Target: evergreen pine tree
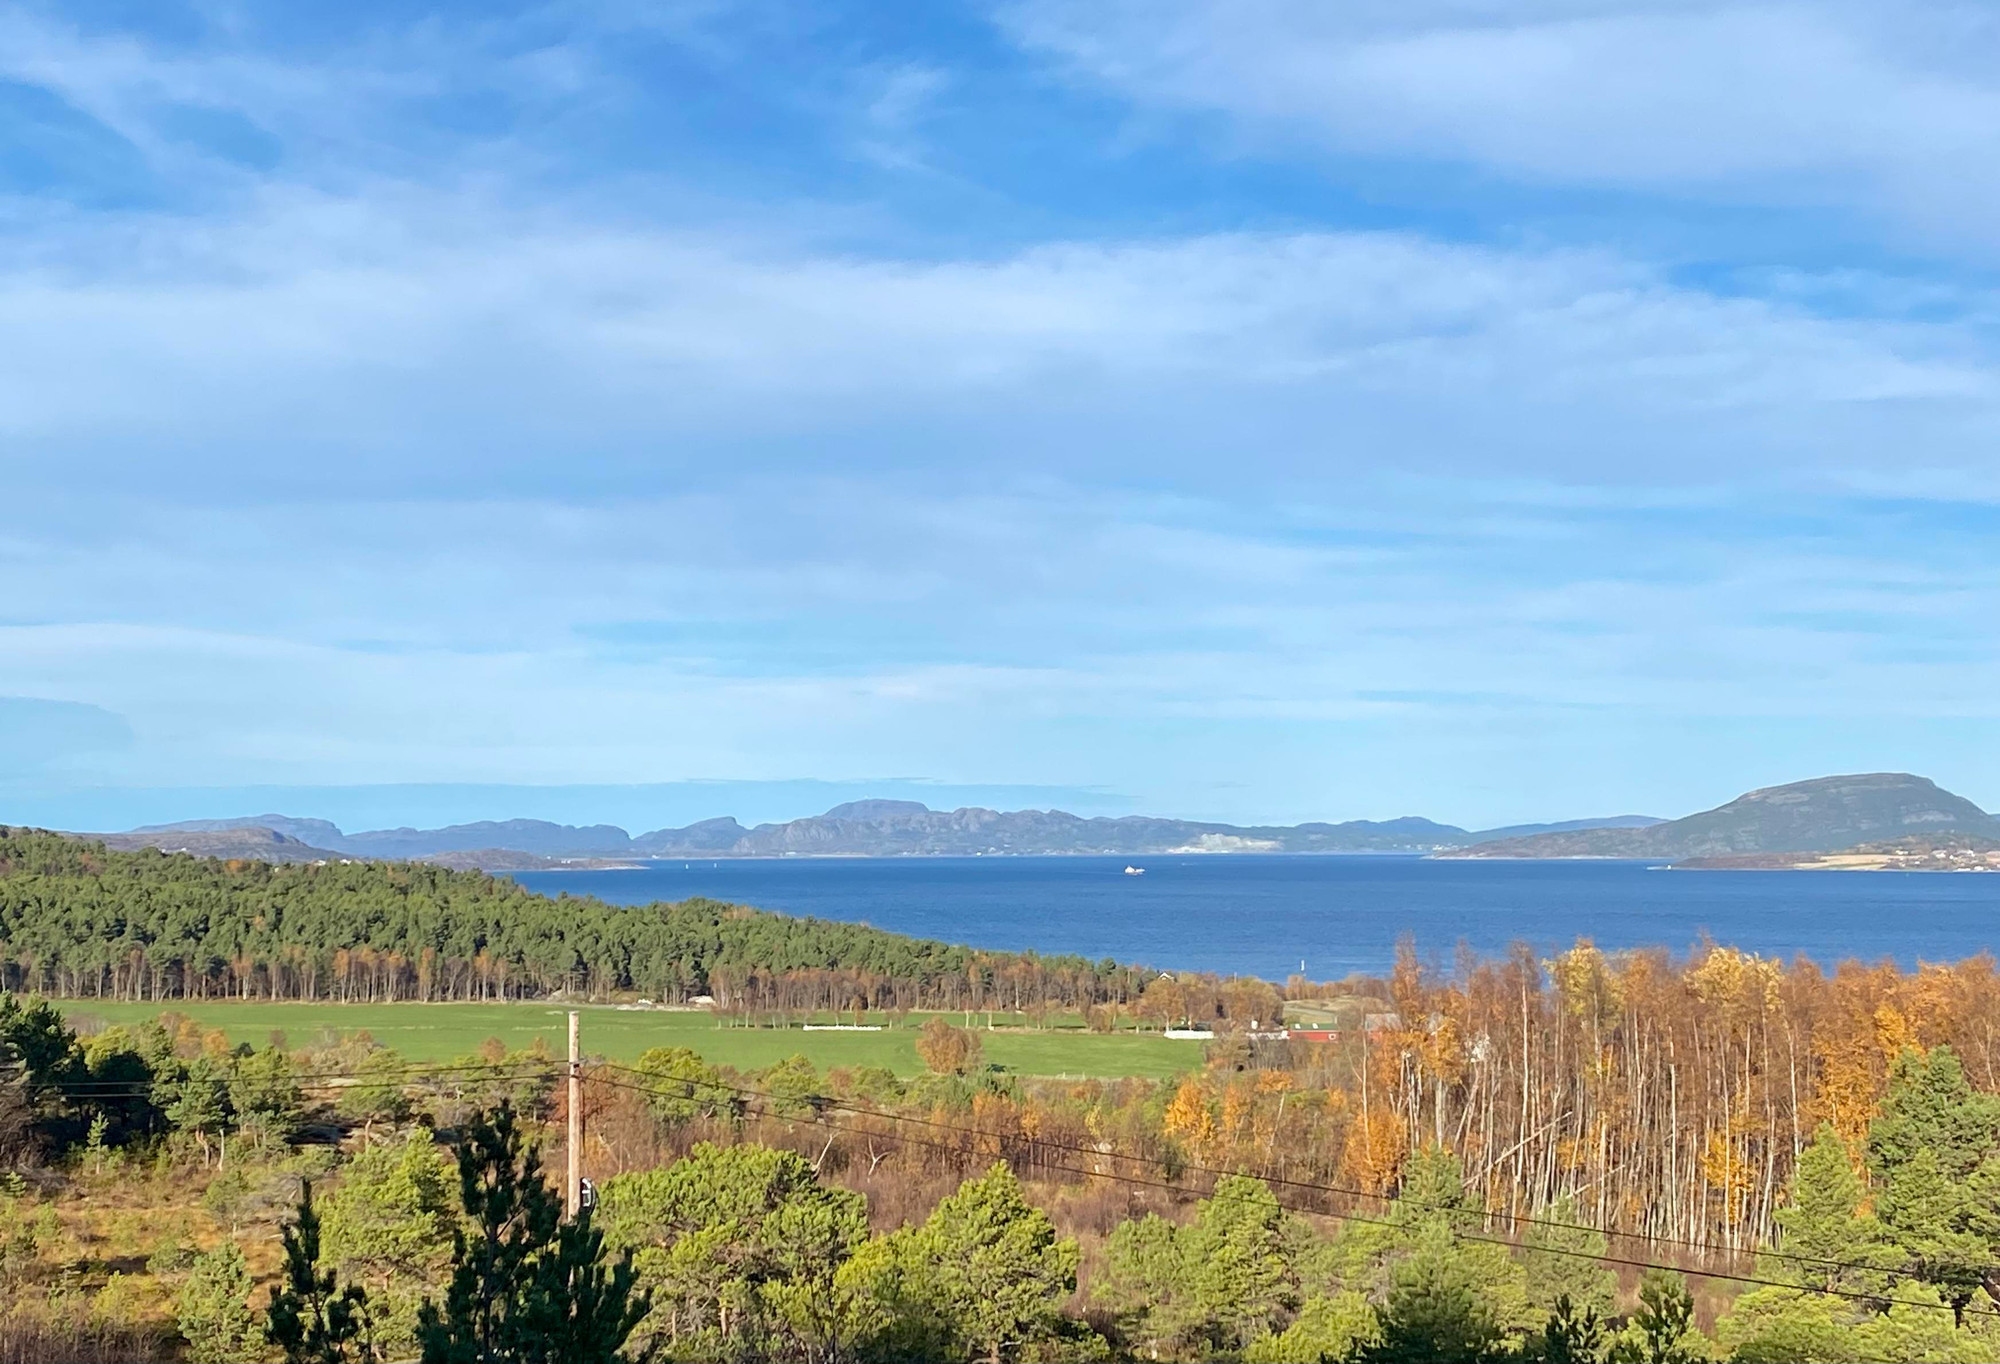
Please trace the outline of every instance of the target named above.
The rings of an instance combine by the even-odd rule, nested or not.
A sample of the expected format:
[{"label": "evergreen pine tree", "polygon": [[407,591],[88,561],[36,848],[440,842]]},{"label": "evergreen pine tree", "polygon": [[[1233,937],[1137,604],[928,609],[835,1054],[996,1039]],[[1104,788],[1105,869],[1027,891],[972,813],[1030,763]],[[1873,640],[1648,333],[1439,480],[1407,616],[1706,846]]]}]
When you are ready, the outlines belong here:
[{"label": "evergreen pine tree", "polygon": [[1201,1204],[1194,1224],[1180,1231],[1181,1257],[1188,1293],[1218,1348],[1231,1351],[1283,1327],[1301,1300],[1292,1261],[1301,1234],[1278,1204],[1268,1184],[1251,1177],[1233,1174],[1218,1180],[1212,1196]]},{"label": "evergreen pine tree", "polygon": [[1521,1258],[1526,1274],[1526,1286],[1530,1305],[1541,1313],[1555,1315],[1560,1304],[1567,1301],[1574,1319],[1609,1316],[1615,1303],[1616,1278],[1597,1257],[1607,1254],[1608,1242],[1602,1231],[1582,1224],[1574,1200],[1565,1196],[1549,1207],[1523,1234]]},{"label": "evergreen pine tree", "polygon": [[1980,1094],[1973,1089],[1955,1052],[1940,1046],[1927,1053],[1908,1047],[1894,1061],[1881,1114],[1869,1125],[1868,1148],[1870,1172],[1879,1189],[1875,1209],[1887,1233],[1917,1276],[1940,1287],[1954,1304],[1962,1306],[1996,1267],[1995,1247],[1979,1228],[1988,1220],[1977,1196],[1994,1189],[1994,1181],[1982,1173],[2000,1146],[2000,1096]]},{"label": "evergreen pine tree", "polygon": [[239,1364],[257,1357],[261,1331],[248,1301],[252,1290],[252,1281],[243,1252],[233,1241],[224,1241],[212,1250],[197,1257],[176,1300],[176,1321],[189,1344],[188,1357],[194,1364]]},{"label": "evergreen pine tree", "polygon": [[227,1078],[226,1091],[237,1124],[245,1133],[278,1143],[291,1143],[305,1118],[305,1099],[289,1058],[280,1047],[269,1047],[235,1059]]},{"label": "evergreen pine tree", "polygon": [[1362,1294],[1351,1290],[1307,1299],[1298,1316],[1283,1333],[1265,1336],[1251,1342],[1244,1352],[1245,1364],[1347,1364],[1361,1351],[1380,1339],[1377,1314]]},{"label": "evergreen pine tree", "polygon": [[225,1130],[230,1111],[224,1071],[210,1056],[201,1055],[186,1063],[180,1075],[165,1085],[168,1100],[165,1105],[166,1117],[176,1131],[192,1133],[201,1149],[205,1165],[211,1154],[211,1136]]},{"label": "evergreen pine tree", "polygon": [[730,1095],[723,1085],[721,1073],[705,1062],[695,1051],[684,1047],[657,1047],[646,1050],[636,1060],[634,1068],[643,1078],[648,1090],[646,1105],[663,1127],[679,1128],[700,1117],[712,1116],[722,1109]]},{"label": "evergreen pine tree", "polygon": [[1886,1175],[1926,1150],[1932,1153],[1947,1180],[1962,1181],[2000,1144],[2000,1096],[1975,1092],[1957,1055],[1947,1046],[1925,1053],[1909,1047],[1893,1063],[1880,1117],[1871,1122],[1868,1139],[1870,1169],[1879,1176]]},{"label": "evergreen pine tree", "polygon": [[637,1292],[629,1253],[609,1268],[603,1262],[603,1235],[591,1227],[588,1211],[572,1223],[563,1221],[560,1201],[542,1175],[538,1149],[526,1146],[511,1105],[505,1104],[473,1121],[457,1146],[462,1205],[474,1233],[455,1232],[452,1274],[442,1307],[427,1300],[419,1312],[419,1333],[423,1364],[611,1364],[650,1304]]},{"label": "evergreen pine tree", "polygon": [[1378,1310],[1380,1339],[1362,1352],[1366,1364],[1480,1364],[1499,1356],[1502,1332],[1474,1260],[1463,1253],[1449,1229],[1437,1221],[1419,1230],[1415,1251],[1394,1267],[1386,1300]]},{"label": "evergreen pine tree", "polygon": [[1057,1332],[1061,1302],[1075,1288],[1079,1251],[1075,1241],[1059,1239],[1047,1215],[1027,1202],[1010,1167],[1002,1162],[942,1200],[908,1245],[921,1260],[924,1289],[941,1317],[952,1325],[971,1354],[997,1364],[1009,1348]]},{"label": "evergreen pine tree", "polygon": [[1109,1316],[1132,1352],[1158,1359],[1163,1351],[1170,1355],[1197,1341],[1207,1346],[1207,1320],[1190,1292],[1184,1262],[1182,1232],[1176,1224],[1150,1211],[1143,1217],[1120,1222],[1108,1239],[1104,1266],[1093,1283],[1092,1300]]},{"label": "evergreen pine tree", "polygon": [[622,1174],[605,1182],[594,1217],[612,1247],[632,1250],[636,1268],[654,1303],[652,1324],[683,1351],[760,1357],[794,1347],[811,1358],[835,1352],[843,1328],[841,1295],[836,1285],[841,1268],[868,1237],[866,1202],[859,1193],[822,1186],[811,1162],[795,1152],[748,1144],[720,1147],[704,1143],[671,1167]]},{"label": "evergreen pine tree", "polygon": [[1967,1185],[1949,1178],[1938,1155],[1925,1147],[1887,1173],[1878,1200],[1884,1222],[1891,1228],[1896,1242],[1918,1277],[1939,1287],[1955,1305],[1965,1304],[1995,1268],[1989,1246],[1966,1226],[1971,1211]]},{"label": "evergreen pine tree", "polygon": [[[1872,1315],[1855,1302],[1825,1294],[1782,1287],[1758,1287],[1738,1295],[1717,1323],[1718,1342],[1735,1364],[1795,1364],[1799,1361],[1898,1360],[1925,1358],[1923,1354],[1876,1354],[1864,1349],[1856,1334],[1856,1320]],[[1949,1332],[1952,1320],[1948,1313],[1935,1313]],[[1898,1291],[1929,1291],[1909,1284]],[[1635,1349],[1628,1358],[1642,1358]]]},{"label": "evergreen pine tree", "polygon": [[1768,1257],[1764,1275],[1823,1292],[1859,1291],[1881,1282],[1881,1275],[1869,1273],[1867,1265],[1892,1268],[1897,1254],[1882,1241],[1882,1225],[1872,1216],[1861,1213],[1865,1188],[1832,1124],[1822,1124],[1798,1159],[1785,1206],[1775,1213],[1783,1255]]},{"label": "evergreen pine tree", "polygon": [[1641,1278],[1638,1309],[1631,1320],[1636,1335],[1635,1348],[1628,1356],[1632,1364],[1689,1364],[1702,1357],[1698,1350],[1699,1338],[1693,1328],[1694,1300],[1682,1275],[1669,1271],[1648,1269]]},{"label": "evergreen pine tree", "polygon": [[442,1279],[449,1266],[453,1231],[460,1210],[456,1173],[421,1129],[402,1142],[371,1145],[344,1168],[338,1188],[321,1202],[324,1257],[349,1279],[370,1285],[370,1311],[381,1352],[403,1358],[414,1351],[418,1306],[425,1291]]},{"label": "evergreen pine tree", "polygon": [[266,1332],[268,1341],[284,1350],[286,1364],[371,1364],[376,1359],[366,1293],[354,1284],[338,1290],[334,1272],[320,1269],[320,1221],[313,1204],[311,1183],[304,1183],[293,1222],[282,1230],[286,1267],[284,1288],[272,1287]]},{"label": "evergreen pine tree", "polygon": [[1521,1352],[1523,1360],[1538,1364],[1599,1364],[1605,1353],[1606,1335],[1603,1324],[1596,1311],[1588,1308],[1578,1309],[1566,1293],[1557,1297],[1541,1335],[1528,1339]]}]

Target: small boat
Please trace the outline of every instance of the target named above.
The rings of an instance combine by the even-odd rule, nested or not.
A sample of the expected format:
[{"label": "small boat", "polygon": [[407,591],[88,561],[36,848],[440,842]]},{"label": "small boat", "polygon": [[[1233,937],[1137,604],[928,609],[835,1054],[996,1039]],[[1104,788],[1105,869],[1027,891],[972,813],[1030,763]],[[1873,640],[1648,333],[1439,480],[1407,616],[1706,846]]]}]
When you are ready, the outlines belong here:
[{"label": "small boat", "polygon": [[1129,876],[1140,876],[1145,874],[1145,868],[1129,865],[1123,869],[1123,874]]}]

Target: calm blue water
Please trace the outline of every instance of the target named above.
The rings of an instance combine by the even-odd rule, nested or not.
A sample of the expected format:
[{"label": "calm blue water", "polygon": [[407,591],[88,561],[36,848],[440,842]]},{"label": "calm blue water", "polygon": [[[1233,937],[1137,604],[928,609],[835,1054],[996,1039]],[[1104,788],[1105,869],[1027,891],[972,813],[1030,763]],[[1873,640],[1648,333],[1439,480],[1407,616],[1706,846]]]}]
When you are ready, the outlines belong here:
[{"label": "calm blue water", "polygon": [[1301,966],[1316,980],[1387,967],[1399,934],[1414,934],[1420,953],[1448,965],[1459,942],[1493,954],[1522,939],[1544,953],[1588,934],[1605,948],[1660,946],[1683,952],[1705,931],[1718,941],[1785,958],[1800,952],[1819,960],[1952,960],[2000,945],[2000,874],[1765,872],[1665,872],[1632,862],[1489,862],[1390,857],[1228,855],[1137,858],[1147,875],[1125,876],[1123,858],[791,859],[656,863],[634,870],[518,873],[517,880],[538,891],[580,893],[629,904],[703,896],[993,948],[1024,949],[1281,979]]}]

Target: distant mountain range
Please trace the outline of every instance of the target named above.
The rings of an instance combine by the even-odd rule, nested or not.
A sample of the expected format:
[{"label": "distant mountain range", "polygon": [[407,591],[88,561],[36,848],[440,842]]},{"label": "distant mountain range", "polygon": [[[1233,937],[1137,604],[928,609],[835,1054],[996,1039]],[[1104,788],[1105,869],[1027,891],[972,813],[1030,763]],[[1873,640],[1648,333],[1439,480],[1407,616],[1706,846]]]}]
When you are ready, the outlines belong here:
[{"label": "distant mountain range", "polygon": [[1753,791],[1714,809],[1673,820],[1624,816],[1472,831],[1418,817],[1280,826],[1245,826],[1140,816],[1084,818],[1058,810],[998,811],[974,807],[940,812],[906,800],[860,800],[836,806],[823,815],[746,827],[730,816],[633,836],[611,825],[573,826],[534,820],[489,821],[425,830],[404,828],[347,833],[329,821],[276,814],[181,822],[106,836],[113,847],[152,846],[206,856],[288,861],[346,858],[432,861],[454,866],[514,870],[655,858],[1109,854],[1132,857],[1182,852],[1421,853],[1450,857],[1715,859],[1767,854],[1837,852],[1915,835],[1949,839],[2000,838],[2000,820],[1924,778],[1898,772],[1827,777]]},{"label": "distant mountain range", "polygon": [[152,846],[207,856],[299,861],[338,857],[430,861],[507,870],[608,860],[681,857],[890,856],[1105,854],[1133,856],[1174,852],[1433,852],[1540,833],[1607,828],[1641,828],[1659,821],[1640,815],[1474,831],[1417,817],[1286,826],[1245,826],[1147,817],[1085,818],[1060,811],[933,810],[913,800],[861,800],[837,806],[822,815],[747,828],[729,816],[633,836],[613,825],[573,826],[533,820],[488,821],[428,830],[405,828],[346,833],[329,821],[276,814],[178,822],[105,837],[115,847]]},{"label": "distant mountain range", "polygon": [[1924,778],[1900,772],[1826,777],[1752,791],[1712,810],[1639,828],[1599,828],[1556,831],[1482,842],[1442,853],[1446,856],[1496,858],[1653,858],[1676,861],[1793,852],[1838,852],[1901,837],[1947,838],[1953,834],[1969,839],[2000,837],[2000,820]]},{"label": "distant mountain range", "polygon": [[326,860],[340,855],[267,827],[251,827],[222,820],[220,828],[152,831],[87,835],[104,842],[111,850],[134,851],[150,847],[209,858],[256,860],[274,864]]},{"label": "distant mountain range", "polygon": [[238,831],[267,830],[325,853],[388,860],[400,860],[446,853],[485,850],[504,850],[554,857],[632,856],[632,840],[625,830],[611,826],[571,826],[536,820],[486,821],[431,830],[404,828],[345,833],[329,820],[266,814],[232,819],[208,819],[139,827],[122,839],[154,836],[217,835]]}]

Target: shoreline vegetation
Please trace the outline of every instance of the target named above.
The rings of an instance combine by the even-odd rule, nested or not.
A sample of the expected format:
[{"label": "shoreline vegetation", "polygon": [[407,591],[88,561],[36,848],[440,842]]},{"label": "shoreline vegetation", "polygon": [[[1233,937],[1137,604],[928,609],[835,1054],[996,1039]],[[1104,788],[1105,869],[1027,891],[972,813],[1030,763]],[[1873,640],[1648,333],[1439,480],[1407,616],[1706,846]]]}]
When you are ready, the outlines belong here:
[{"label": "shoreline vegetation", "polygon": [[[1463,957],[1441,973],[1405,943],[1388,977],[1275,983],[1041,954],[992,952],[700,900],[625,909],[570,895],[548,898],[493,877],[404,863],[282,867],[98,850],[55,835],[16,831],[0,836],[0,989],[61,998],[115,1022],[264,1002],[274,1009],[441,1004],[709,1004],[713,1015],[602,1010],[611,1037],[624,1025],[694,1051],[736,1048],[732,1061],[767,1065],[793,1052],[846,1046],[842,1059],[909,1073],[913,1031],[930,1015],[976,1024],[1000,1013],[1026,1030],[992,1038],[1002,1074],[1108,1074],[1119,1066],[1089,1060],[1090,1049],[1162,1040],[1169,1026],[1216,1032],[1206,1051],[1245,1070],[1310,1071],[1336,1132],[1307,1142],[1322,1167],[1359,1162],[1377,1182],[1408,1147],[1456,1135],[1490,1178],[1505,1167],[1514,1204],[1555,1196],[1565,1165],[1604,1165],[1621,1190],[1645,1192],[1643,1223],[1736,1236],[1767,1231],[1785,1166],[1821,1113],[1815,1094],[1828,1074],[1841,1092],[1881,1077],[1896,1048],[1888,1041],[1866,1066],[1850,1054],[1887,1019],[1920,1016],[2000,1089],[1999,990],[1990,956],[1906,973],[1888,965],[1786,963],[1707,943],[1679,960],[1663,950],[1604,953],[1586,941],[1546,961],[1521,946],[1502,958]],[[1719,1163],[1757,1174],[1742,1206],[1719,1217],[1710,1202]],[[890,1024],[882,1033],[799,1033],[806,1021]],[[1129,1070],[1163,1079],[1186,1063],[1165,1052]],[[1604,1216],[1620,1215],[1608,1185],[1592,1196]],[[1840,1043],[1829,1020],[1859,1010]],[[469,1052],[480,1040],[460,1032],[452,1047]],[[1380,1126],[1394,1112],[1400,1140]],[[1275,1035],[1287,1019],[1300,1038]]]},{"label": "shoreline vegetation", "polygon": [[[789,1329],[746,1312],[724,1323],[686,1271],[761,1274],[710,1249],[760,1232],[735,1220],[733,1179],[772,1191],[778,1236],[794,1199],[851,1199],[854,1238],[822,1267],[831,1276],[866,1243],[938,1228],[939,1209],[1003,1169],[1009,1218],[1043,1219],[1073,1269],[1041,1291],[1025,1359],[1595,1359],[1646,1330],[1647,1293],[1680,1293],[1682,1359],[1979,1359],[1996,1341],[1982,1278],[1994,1250],[1973,1231],[2000,1193],[2000,1108],[1991,1040],[2000,1002],[1990,960],[1911,973],[1844,967],[1831,977],[1717,948],[1681,968],[1652,953],[1608,957],[1583,944],[1552,960],[1470,963],[1442,978],[1405,959],[1375,1009],[1316,1043],[1277,1043],[1226,1027],[1164,1079],[1035,1080],[991,1063],[1008,1030],[965,1029],[935,1014],[907,1032],[921,1063],[909,1071],[809,1059],[805,1049],[883,1036],[699,1024],[627,1059],[587,1052],[588,1169],[603,1191],[606,1235],[636,1253],[674,1359],[907,1359],[880,1336],[825,1356],[734,1336]],[[249,1036],[215,1026],[214,1013],[351,1015],[551,1012],[536,1005],[212,1003],[86,1019],[71,1043],[38,1046],[31,1002],[0,1005],[0,1040],[22,1058],[29,1112],[0,1123],[0,1162],[27,1174],[4,1193],[12,1297],[0,1320],[30,1359],[62,1329],[99,1331],[103,1359],[210,1359],[262,1359],[242,1304],[281,1275],[276,1232],[304,1180],[325,1191],[331,1266],[369,1289],[395,1341],[450,1248],[443,1143],[503,1098],[526,1115],[555,1168],[566,1113],[560,1067],[546,1042],[491,1037],[448,1060],[427,1060],[363,1029]],[[1368,1354],[1426,1319],[1437,1276],[1460,1284],[1479,1354]],[[1532,1354],[1564,1294],[1599,1323],[1592,1354]],[[801,1049],[756,1067],[721,1063],[702,1046],[749,1035]],[[1784,1353],[1807,1327],[1857,1354]],[[615,1019],[657,1022],[657,1012],[588,1011],[587,1040]],[[976,1342],[958,1341],[919,1357],[970,1361]]]},{"label": "shoreline vegetation", "polygon": [[[434,1196],[445,1144],[504,1098],[551,1153],[560,1150],[568,1105],[555,1043],[566,1010],[586,1009],[582,1156],[653,1299],[671,1360],[798,1359],[800,1364],[991,1357],[959,1310],[926,1316],[929,1265],[973,1200],[1065,1249],[1028,1318],[1001,1326],[1007,1360],[1606,1359],[1674,1318],[1680,1358],[1991,1358],[2000,1279],[2000,971],[1990,956],[1918,967],[1776,960],[1707,942],[1692,950],[1513,952],[1429,966],[1407,942],[1384,977],[1272,982],[962,947],[706,901],[624,908],[411,862],[281,866],[107,850],[49,833],[0,832],[0,1226],[0,1358],[261,1360],[242,1305],[279,1276],[278,1230],[305,1180],[324,1190],[333,1264],[378,1297],[394,1331],[414,1332],[415,1294],[441,1274],[456,1216]],[[834,1198],[853,1228],[808,1276],[718,1253],[787,1225]],[[756,1282],[867,1312],[801,1345],[801,1319],[759,1314]],[[1478,1349],[1453,1355],[1424,1333],[1442,1301]],[[1539,1354],[1551,1329],[1589,1337],[1589,1349]]]}]

